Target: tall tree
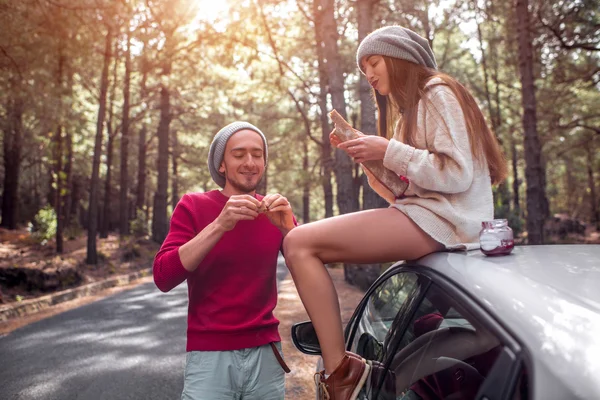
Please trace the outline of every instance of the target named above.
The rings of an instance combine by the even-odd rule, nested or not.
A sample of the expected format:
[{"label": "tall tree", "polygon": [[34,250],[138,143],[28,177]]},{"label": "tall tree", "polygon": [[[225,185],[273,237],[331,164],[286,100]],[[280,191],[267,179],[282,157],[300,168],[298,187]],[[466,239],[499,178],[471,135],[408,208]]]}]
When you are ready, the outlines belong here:
[{"label": "tall tree", "polygon": [[[158,171],[157,188],[154,198],[152,228],[152,239],[158,243],[163,243],[168,231],[167,202],[168,191],[169,131],[172,118],[171,109],[171,101],[170,88],[167,86],[168,78],[171,74],[172,64],[170,56],[165,56],[163,63],[162,73],[165,78],[161,84],[160,91],[160,118],[157,130],[158,144],[157,171]],[[170,49],[173,31],[167,37],[166,49]]]},{"label": "tall tree", "polygon": [[63,239],[64,223],[62,195],[64,178],[63,167],[63,133],[65,120],[63,116],[64,110],[64,78],[67,59],[65,53],[65,41],[61,36],[58,41],[56,80],[58,112],[57,113],[58,117],[54,134],[54,161],[53,159],[54,170],[53,174],[55,183],[54,198],[54,207],[57,221],[56,228],[56,252],[60,254],[63,252]]},{"label": "tall tree", "polygon": [[147,145],[147,128],[144,123],[141,128],[139,133],[138,150],[138,173],[137,182],[136,205],[136,210],[145,210],[146,181],[147,172],[146,174]]},{"label": "tall tree", "polygon": [[[360,110],[360,131],[366,134],[377,134],[375,105],[371,95],[370,85],[364,75],[360,74],[358,89],[359,90]],[[377,279],[381,272],[381,264],[375,263],[374,264],[352,265],[348,265],[344,268],[345,280],[365,290]],[[357,0],[358,43],[360,43],[373,29],[373,8],[378,0]],[[388,206],[387,202],[380,196],[370,188],[366,175],[361,173],[360,178],[362,187],[363,199],[363,209],[368,209],[379,208]]]},{"label": "tall tree", "polygon": [[3,139],[4,179],[2,198],[2,217],[1,226],[8,229],[14,230],[17,226],[17,219],[19,202],[18,197],[22,146],[23,140],[23,122],[24,102],[21,96],[20,89],[21,84],[19,78],[13,78],[13,88],[11,96],[7,99],[6,112],[6,119],[3,129],[4,135]]},{"label": "tall tree", "polygon": [[179,147],[177,131],[173,130],[171,135],[172,145],[172,149],[171,153],[172,157],[172,174],[171,205],[174,210],[179,200],[178,170],[179,152]]},{"label": "tall tree", "polygon": [[[344,79],[341,58],[338,47],[338,43],[339,35],[337,29],[337,23],[335,17],[335,0],[320,0],[322,15],[322,34],[325,62],[325,70],[327,74],[327,79],[332,107],[339,112],[341,116],[347,119],[346,104],[344,93]],[[358,210],[358,199],[354,194],[353,164],[349,156],[343,150],[335,149],[335,164],[334,168],[337,185],[337,195],[336,199],[340,214],[345,214]]]},{"label": "tall tree", "polygon": [[114,109],[116,90],[118,84],[117,79],[119,62],[118,55],[118,41],[115,40],[114,48],[112,57],[113,59],[113,66],[111,88],[108,110],[108,120],[106,123],[107,141],[106,150],[106,169],[104,187],[104,196],[100,229],[100,238],[107,238],[111,223],[112,217],[111,208],[113,196],[112,176],[114,152],[114,142],[119,130],[114,128]]},{"label": "tall tree", "polygon": [[331,127],[328,120],[327,111],[327,92],[328,80],[325,62],[323,38],[323,9],[321,6],[321,0],[313,0],[313,9],[316,47],[319,81],[319,102],[318,100],[321,131],[321,147],[322,183],[324,198],[324,217],[328,218],[333,216],[333,186],[331,181],[333,169],[333,160],[331,156],[331,145],[329,139],[329,135],[331,131]]},{"label": "tall tree", "polygon": [[123,86],[123,109],[121,131],[121,148],[120,171],[120,185],[119,208],[119,231],[121,235],[129,235],[129,203],[128,199],[129,189],[129,170],[128,166],[129,150],[130,109],[130,97],[131,67],[131,29],[128,22],[126,26],[125,51],[125,70]]},{"label": "tall tree", "polygon": [[[309,223],[311,219],[310,218],[310,180],[305,175],[302,184],[303,189],[302,194],[302,215],[303,223]],[[309,157],[308,134],[302,138],[303,150],[303,157],[302,166],[305,173],[309,170]]]},{"label": "tall tree", "polygon": [[519,66],[521,78],[522,103],[523,111],[522,121],[523,125],[526,167],[525,172],[527,188],[527,236],[529,244],[542,244],[544,240],[544,222],[546,217],[547,203],[545,192],[545,172],[542,164],[541,151],[541,146],[537,130],[536,99],[534,77],[534,60],[530,30],[530,14],[528,0],[516,0],[517,29],[519,40]]},{"label": "tall tree", "polygon": [[[111,54],[112,37],[110,27],[107,26],[107,31],[105,39],[105,43],[103,64],[101,72],[99,101],[97,119],[93,160],[88,211],[88,229],[87,248],[86,263],[95,265],[98,261],[97,248],[96,244],[98,220],[98,204],[100,180],[99,175],[100,159],[102,151],[102,139],[103,135],[106,111],[106,104],[109,79],[108,79]],[[109,217],[105,214],[105,218]]]},{"label": "tall tree", "polygon": [[588,185],[590,192],[590,198],[591,220],[594,225],[595,225],[596,229],[600,230],[600,213],[598,209],[597,199],[596,194],[596,187],[594,175],[594,141],[592,136],[587,147],[586,156],[586,160],[588,180]]},{"label": "tall tree", "polygon": [[[145,120],[139,133],[138,146],[138,170],[136,194],[136,210],[144,210],[146,206],[146,179],[147,175],[146,171],[147,167],[147,127]],[[142,75],[140,87],[141,98],[143,103],[146,103],[147,91],[147,82],[150,69],[150,65],[147,54],[148,50],[148,41],[147,34],[145,34],[143,40],[143,45],[141,59],[141,65]],[[145,25],[142,29],[143,33],[147,33],[147,28]]]}]

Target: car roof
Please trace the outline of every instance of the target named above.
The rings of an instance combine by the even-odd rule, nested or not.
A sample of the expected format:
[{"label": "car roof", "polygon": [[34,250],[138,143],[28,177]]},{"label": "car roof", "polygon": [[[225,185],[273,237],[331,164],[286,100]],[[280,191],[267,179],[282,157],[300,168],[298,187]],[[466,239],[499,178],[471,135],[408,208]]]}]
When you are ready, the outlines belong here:
[{"label": "car roof", "polygon": [[600,245],[561,245],[517,246],[509,256],[487,257],[478,250],[466,252],[443,252],[431,254],[415,262],[433,269],[455,283],[476,300],[523,344],[530,355],[536,386],[535,398],[567,398],[556,396],[563,391],[568,398],[600,398],[600,295]]}]

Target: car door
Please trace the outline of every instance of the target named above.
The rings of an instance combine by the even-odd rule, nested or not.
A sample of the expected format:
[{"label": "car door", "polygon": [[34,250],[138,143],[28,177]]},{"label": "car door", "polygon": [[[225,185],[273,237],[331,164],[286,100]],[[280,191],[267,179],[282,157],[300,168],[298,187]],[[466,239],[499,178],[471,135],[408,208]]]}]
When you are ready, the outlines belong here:
[{"label": "car door", "polygon": [[[346,349],[366,358],[372,368],[367,380],[359,395],[359,400],[467,400],[471,399],[484,400],[525,399],[532,398],[527,377],[524,353],[517,342],[471,298],[438,273],[423,266],[397,264],[384,273],[369,289],[357,307],[345,330]],[[310,320],[295,325],[292,330],[292,339],[299,350],[307,354],[320,355],[320,346]]]},{"label": "car door", "polygon": [[[428,287],[429,279],[412,271],[404,271],[399,265],[390,269],[373,284],[357,307],[345,330],[346,346],[348,350],[360,355],[372,364],[378,365],[385,360],[386,349],[389,345],[393,336],[391,333],[397,331],[397,327],[403,324],[410,314],[410,310],[415,307],[415,302],[423,291]],[[367,399],[376,387],[379,378],[378,373],[370,375],[358,399]]]},{"label": "car door", "polygon": [[[388,344],[382,348],[383,372],[378,374],[378,383],[371,383],[371,393],[366,393],[365,398],[376,399],[416,400],[484,399],[493,400],[507,399],[515,393],[517,377],[524,360],[519,345],[472,299],[438,274],[421,267],[415,269],[418,281],[428,283],[421,287],[421,294],[413,303],[413,308],[398,311],[406,314],[395,317],[397,322],[388,333]],[[518,392],[527,394],[523,398],[527,398],[528,389],[521,387]],[[422,270],[428,279],[423,278]]]}]

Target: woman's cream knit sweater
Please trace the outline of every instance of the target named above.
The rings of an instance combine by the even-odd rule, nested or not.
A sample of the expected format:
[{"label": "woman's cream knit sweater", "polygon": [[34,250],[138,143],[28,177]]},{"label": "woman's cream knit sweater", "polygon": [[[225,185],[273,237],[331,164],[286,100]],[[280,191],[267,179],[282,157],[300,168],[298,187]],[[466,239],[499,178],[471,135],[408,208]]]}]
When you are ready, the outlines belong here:
[{"label": "woman's cream knit sweater", "polygon": [[[404,198],[397,199],[366,170],[370,185],[376,192],[405,214],[434,239],[450,249],[470,249],[479,248],[478,236],[482,221],[493,219],[493,199],[490,175],[487,163],[474,160],[470,148],[470,144],[463,113],[456,97],[448,86],[442,85],[435,85],[428,90],[418,106],[416,148],[403,143],[399,139],[399,130],[397,125],[394,136],[390,141],[383,162],[385,167],[409,179],[410,183]],[[441,83],[441,79],[435,78],[429,84]]]}]

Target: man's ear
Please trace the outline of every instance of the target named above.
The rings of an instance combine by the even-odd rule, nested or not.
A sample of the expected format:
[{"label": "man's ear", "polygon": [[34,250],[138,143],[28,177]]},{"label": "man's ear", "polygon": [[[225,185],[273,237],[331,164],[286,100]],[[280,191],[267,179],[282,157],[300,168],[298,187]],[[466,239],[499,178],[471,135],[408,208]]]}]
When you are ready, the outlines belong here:
[{"label": "man's ear", "polygon": [[218,171],[223,174],[225,173],[225,166],[223,161],[220,166]]}]

